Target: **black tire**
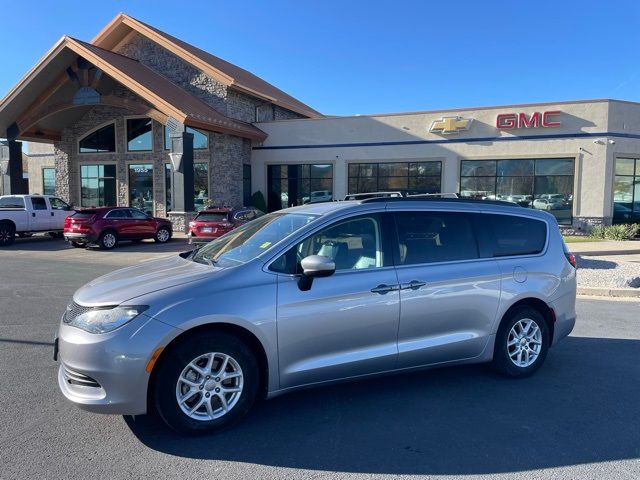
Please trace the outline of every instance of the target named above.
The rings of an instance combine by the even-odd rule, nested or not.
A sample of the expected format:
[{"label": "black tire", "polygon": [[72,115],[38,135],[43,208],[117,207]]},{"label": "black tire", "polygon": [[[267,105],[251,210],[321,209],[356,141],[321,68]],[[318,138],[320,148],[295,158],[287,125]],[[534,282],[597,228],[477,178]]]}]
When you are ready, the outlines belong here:
[{"label": "black tire", "polygon": [[166,243],[171,239],[172,233],[170,229],[166,227],[160,227],[157,231],[154,237],[154,240],[158,243]]},{"label": "black tire", "polygon": [[61,232],[48,232],[48,235],[52,238],[63,238],[63,233]]},{"label": "black tire", "polygon": [[0,247],[4,247],[12,245],[15,241],[15,228],[13,224],[6,222],[2,222],[4,223],[0,223]]},{"label": "black tire", "polygon": [[[259,389],[259,375],[258,364],[252,351],[243,341],[230,334],[212,331],[207,333],[189,337],[173,348],[160,362],[154,374],[151,403],[159,415],[167,425],[179,433],[187,435],[210,433],[222,431],[232,425],[246,415],[254,403]],[[218,418],[203,420],[191,418],[179,406],[177,398],[177,387],[179,378],[188,364],[198,357],[208,353],[220,353],[232,357],[242,369],[243,383],[239,398],[227,413]],[[194,403],[204,399],[202,391],[207,392],[206,387],[194,392]],[[211,402],[218,401],[211,389]],[[204,381],[205,377],[198,377],[198,381]],[[233,393],[230,397],[224,397],[232,400]]]},{"label": "black tire", "polygon": [[[527,306],[521,306],[514,309],[508,316],[504,318],[497,332],[494,350],[493,366],[495,370],[504,375],[514,378],[520,378],[529,376],[539,369],[544,362],[550,345],[550,334],[548,326],[544,317],[537,309]],[[540,330],[541,334],[541,339],[540,350],[533,363],[527,366],[518,366],[511,358],[509,348],[518,348],[515,346],[509,347],[507,344],[509,340],[509,336],[512,329],[518,322],[526,319],[533,320]],[[531,344],[526,344],[527,348],[531,348]]]},{"label": "black tire", "polygon": [[112,230],[107,230],[102,232],[98,240],[98,245],[101,249],[108,250],[113,249],[117,245],[118,241],[118,237],[116,232]]},{"label": "black tire", "polygon": [[77,248],[85,248],[86,246],[85,244],[73,241],[70,242],[70,243],[72,247]]}]

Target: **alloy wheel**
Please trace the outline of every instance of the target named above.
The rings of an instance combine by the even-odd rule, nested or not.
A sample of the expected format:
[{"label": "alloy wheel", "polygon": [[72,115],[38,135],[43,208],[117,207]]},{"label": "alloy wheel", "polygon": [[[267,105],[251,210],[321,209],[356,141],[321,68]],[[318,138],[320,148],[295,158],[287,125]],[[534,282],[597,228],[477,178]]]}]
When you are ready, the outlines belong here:
[{"label": "alloy wheel", "polygon": [[112,248],[115,246],[116,242],[116,238],[114,234],[109,232],[104,235],[102,241],[103,245],[107,248]]},{"label": "alloy wheel", "polygon": [[542,349],[542,332],[537,323],[533,320],[528,318],[524,318],[515,323],[511,329],[507,338],[507,349],[510,360],[518,367],[525,368],[531,366],[538,358]]},{"label": "alloy wheel", "polygon": [[210,352],[199,356],[188,363],[179,376],[176,386],[176,400],[182,412],[192,419],[202,421],[210,421],[221,417],[228,413],[237,403],[241,396],[244,383],[244,378],[242,370],[238,362],[232,357],[224,353]]},{"label": "alloy wheel", "polygon": [[168,230],[164,228],[161,229],[157,231],[157,238],[159,242],[164,243],[168,241],[170,235]]}]

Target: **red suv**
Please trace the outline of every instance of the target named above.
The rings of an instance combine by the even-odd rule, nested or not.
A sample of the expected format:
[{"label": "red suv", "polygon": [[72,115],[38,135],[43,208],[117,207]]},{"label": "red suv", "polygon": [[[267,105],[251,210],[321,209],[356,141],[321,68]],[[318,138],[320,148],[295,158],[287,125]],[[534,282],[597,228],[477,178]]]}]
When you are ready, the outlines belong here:
[{"label": "red suv", "polygon": [[73,247],[81,248],[93,243],[104,249],[113,249],[119,241],[124,240],[139,241],[152,238],[159,243],[166,243],[172,237],[172,225],[170,221],[161,218],[151,217],[136,208],[120,207],[102,207],[78,210],[73,214],[66,218],[64,226],[64,237]]},{"label": "red suv", "polygon": [[206,243],[213,239],[221,236],[239,226],[263,215],[263,212],[253,207],[245,207],[234,210],[228,207],[212,208],[211,207],[198,213],[194,220],[189,223],[188,239],[190,244],[199,243]]}]

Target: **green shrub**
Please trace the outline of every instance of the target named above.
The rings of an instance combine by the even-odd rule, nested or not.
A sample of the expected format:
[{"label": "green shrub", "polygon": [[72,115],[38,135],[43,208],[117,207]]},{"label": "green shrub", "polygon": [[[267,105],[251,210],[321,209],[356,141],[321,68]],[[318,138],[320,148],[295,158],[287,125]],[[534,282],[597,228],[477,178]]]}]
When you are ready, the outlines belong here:
[{"label": "green shrub", "polygon": [[595,226],[591,231],[590,236],[594,238],[612,240],[630,240],[637,236],[640,229],[640,224],[615,224],[617,225],[605,226]]},{"label": "green shrub", "polygon": [[266,203],[264,196],[261,191],[257,191],[252,195],[251,200],[251,202],[252,206],[266,213],[267,212],[267,208]]}]

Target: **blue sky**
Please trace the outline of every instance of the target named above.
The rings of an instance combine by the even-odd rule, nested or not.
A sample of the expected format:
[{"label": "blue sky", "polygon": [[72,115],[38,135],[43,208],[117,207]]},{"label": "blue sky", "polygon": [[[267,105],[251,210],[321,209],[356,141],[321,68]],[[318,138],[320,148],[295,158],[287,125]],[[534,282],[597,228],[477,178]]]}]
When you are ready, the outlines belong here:
[{"label": "blue sky", "polygon": [[519,1],[348,1],[159,1],[0,1],[2,20],[0,24],[0,97],[4,95],[64,33],[88,41],[120,10],[249,70],[324,113],[340,115],[406,111],[592,98],[618,98],[640,102],[640,65],[637,58],[640,45],[640,3],[628,1],[607,2]]}]

